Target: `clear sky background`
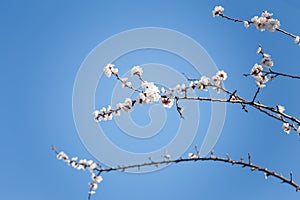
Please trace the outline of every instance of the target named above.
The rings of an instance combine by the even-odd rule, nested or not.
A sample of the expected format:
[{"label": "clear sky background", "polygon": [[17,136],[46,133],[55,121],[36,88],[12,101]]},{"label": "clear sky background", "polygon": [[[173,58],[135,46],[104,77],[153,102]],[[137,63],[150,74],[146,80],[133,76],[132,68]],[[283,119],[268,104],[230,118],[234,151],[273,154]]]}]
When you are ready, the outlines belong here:
[{"label": "clear sky background", "polygon": [[[82,62],[92,49],[110,36],[129,29],[152,26],[172,29],[183,33],[194,39],[206,49],[218,66],[228,73],[227,88],[231,90],[237,89],[240,95],[251,99],[256,88],[253,78],[244,78],[241,74],[249,72],[254,63],[259,62],[261,58],[256,52],[258,44],[262,44],[266,52],[271,54],[275,62],[274,70],[299,75],[299,47],[293,43],[293,39],[279,33],[259,32],[253,27],[246,29],[241,25],[218,18],[212,18],[211,12],[215,5],[225,6],[225,14],[250,19],[255,15],[259,15],[263,9],[274,13],[274,17],[281,21],[281,28],[300,35],[299,21],[300,17],[299,8],[300,4],[297,0],[275,1],[207,1],[160,1],[156,0],[148,1],[19,1],[13,0],[0,3],[1,40],[1,80],[1,138],[0,142],[1,156],[0,178],[1,184],[0,199],[29,199],[33,200],[86,199],[90,177],[89,173],[76,171],[56,159],[50,148],[51,144],[71,155],[87,158],[93,158],[81,143],[74,124],[72,112],[72,91],[77,72]],[[209,162],[175,164],[157,172],[142,174],[133,174],[114,172],[103,175],[104,180],[99,186],[95,199],[198,199],[298,199],[300,194],[296,193],[293,188],[272,178],[265,180],[263,174],[220,163]],[[287,135],[282,131],[282,124],[251,109],[245,114],[238,105],[228,105],[225,125],[221,136],[214,149],[217,155],[224,156],[228,152],[232,158],[246,157],[247,152],[251,152],[253,162],[282,173],[287,176],[292,169],[295,181],[300,182],[299,156],[300,142],[295,133]],[[259,99],[269,105],[280,104],[286,106],[286,112],[299,118],[299,81],[285,78],[279,78],[267,85],[259,95]],[[97,107],[109,104],[110,91],[104,91],[102,98],[97,101]],[[129,67],[122,69],[124,74],[131,66],[143,61],[143,59],[130,63],[124,56],[122,59]],[[179,121],[176,112],[169,111],[170,121]],[[202,144],[201,136],[197,136],[192,144]],[[118,131],[117,127],[109,126],[111,133]],[[138,118],[144,116],[140,113],[132,116]],[[184,155],[193,150],[192,146]],[[146,62],[153,61],[148,56]],[[168,59],[161,63],[171,63]],[[185,68],[176,68],[183,72]],[[121,144],[126,148],[126,143]]]}]

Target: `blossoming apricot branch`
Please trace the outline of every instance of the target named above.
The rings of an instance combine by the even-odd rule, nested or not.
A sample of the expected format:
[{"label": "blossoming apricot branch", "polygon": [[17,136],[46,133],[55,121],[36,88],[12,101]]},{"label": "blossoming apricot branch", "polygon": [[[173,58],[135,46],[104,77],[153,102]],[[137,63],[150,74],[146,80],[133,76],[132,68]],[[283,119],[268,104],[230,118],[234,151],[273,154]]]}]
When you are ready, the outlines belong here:
[{"label": "blossoming apricot branch", "polygon": [[223,13],[224,9],[222,6],[216,6],[212,12],[213,17],[218,16],[219,16],[228,20],[236,22],[243,23],[246,29],[247,28],[252,24],[258,29],[256,30],[265,31],[266,29],[272,32],[277,31],[294,38],[294,42],[300,45],[300,37],[291,33],[288,32],[280,28],[280,21],[276,19],[272,18],[273,14],[274,13],[270,13],[267,11],[263,11],[260,17],[259,16],[255,16],[250,20],[244,20],[233,18],[228,16]]},{"label": "blossoming apricot branch", "polygon": [[92,174],[92,182],[88,185],[90,185],[88,200],[93,195],[98,187],[98,183],[100,183],[103,179],[101,175],[104,172],[120,171],[124,172],[126,170],[135,168],[139,170],[140,168],[148,166],[153,166],[158,167],[162,165],[167,165],[172,163],[176,163],[196,161],[214,161],[222,163],[229,163],[233,165],[241,166],[243,168],[248,168],[252,171],[256,171],[263,172],[266,179],[269,177],[273,177],[281,181],[281,183],[286,183],[296,189],[296,191],[300,190],[300,185],[293,181],[293,175],[291,171],[289,179],[283,176],[283,175],[270,170],[252,163],[250,152],[247,156],[247,162],[243,157],[239,160],[235,160],[230,158],[229,154],[226,154],[226,158],[215,156],[213,150],[208,157],[201,157],[198,150],[198,146],[195,146],[195,153],[188,153],[188,157],[176,159],[171,159],[170,154],[165,154],[162,161],[154,161],[149,157],[150,162],[140,163],[142,164],[125,165],[105,168],[91,160],[87,161],[86,159],[78,161],[77,157],[71,159],[63,152],[58,152],[53,146],[52,149],[56,154],[58,159],[63,161],[74,168],[80,170],[89,170]]},{"label": "blossoming apricot branch", "polygon": [[[126,87],[134,91],[139,93],[135,99],[126,98],[124,103],[118,103],[114,110],[111,106],[94,111],[94,118],[97,122],[101,121],[112,120],[113,115],[118,116],[121,110],[125,112],[131,112],[136,104],[142,105],[145,104],[150,104],[160,101],[164,107],[169,108],[173,106],[175,101],[176,108],[182,119],[184,107],[179,106],[179,101],[184,100],[189,100],[204,101],[217,102],[238,104],[242,105],[243,110],[248,111],[246,106],[250,106],[282,122],[284,131],[289,134],[291,130],[296,130],[300,135],[300,120],[294,117],[284,113],[284,109],[280,109],[265,105],[258,101],[255,101],[258,94],[261,88],[265,87],[264,83],[266,83],[269,79],[266,75],[262,73],[262,66],[257,64],[251,69],[251,74],[256,80],[258,88],[252,100],[247,100],[238,95],[237,96],[237,91],[232,92],[224,88],[222,81],[227,80],[227,73],[222,70],[218,72],[211,78],[203,76],[199,79],[192,79],[186,76],[190,83],[188,86],[184,84],[179,84],[174,88],[169,88],[168,90],[164,88],[159,89],[154,83],[143,80],[142,75],[143,71],[140,66],[134,66],[131,70],[131,76],[137,76],[141,81],[141,86],[144,90],[140,90],[132,86],[131,82],[127,82],[128,78],[120,78],[118,74],[118,69],[112,64],[108,64],[103,69],[106,76],[110,78],[112,74],[122,83],[123,87]],[[224,92],[229,95],[229,99],[220,99],[207,97],[187,96],[188,91],[190,93],[196,89],[202,91],[208,91],[208,88],[213,88],[217,93]],[[263,57],[261,62],[265,67],[270,67],[274,64],[270,56],[262,51],[260,46],[258,53],[261,53]]]},{"label": "blossoming apricot branch", "polygon": [[120,78],[118,74],[119,70],[115,68],[113,64],[107,64],[103,70],[106,76],[110,78],[113,74],[122,84],[122,86],[130,89],[138,93],[137,97],[133,100],[127,97],[124,102],[117,104],[115,110],[109,105],[106,109],[104,106],[101,110],[96,110],[93,112],[94,118],[97,122],[102,121],[111,120],[113,116],[119,116],[121,110],[126,113],[131,112],[136,104],[141,105],[146,104],[150,104],[161,101],[159,102],[166,108],[171,108],[174,104],[175,100],[176,108],[182,118],[183,118],[183,108],[178,105],[179,97],[175,95],[184,95],[186,97],[188,90],[192,92],[195,88],[199,90],[206,91],[208,87],[212,87],[219,93],[222,86],[222,81],[227,79],[227,74],[223,71],[218,71],[211,79],[203,75],[199,80],[192,81],[189,86],[184,84],[178,85],[174,88],[169,88],[168,90],[163,87],[160,89],[152,82],[145,81],[142,77],[143,69],[139,66],[134,66],[131,70],[131,76],[137,76],[141,82],[141,86],[142,90],[137,88],[133,87],[131,82],[127,81],[129,78]]}]

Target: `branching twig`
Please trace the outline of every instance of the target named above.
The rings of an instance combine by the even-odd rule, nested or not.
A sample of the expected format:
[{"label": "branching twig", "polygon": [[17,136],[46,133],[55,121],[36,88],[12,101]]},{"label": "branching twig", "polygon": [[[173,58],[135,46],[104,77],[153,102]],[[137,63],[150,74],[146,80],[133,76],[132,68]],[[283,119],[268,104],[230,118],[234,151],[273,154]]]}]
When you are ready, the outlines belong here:
[{"label": "branching twig", "polygon": [[[151,158],[150,162],[140,163],[142,164],[125,165],[114,167],[112,167],[104,168],[100,166],[94,169],[95,172],[98,172],[98,175],[102,174],[103,172],[122,171],[122,172],[128,169],[133,169],[135,168],[139,169],[142,167],[151,166],[155,166],[157,167],[161,165],[175,163],[187,162],[198,161],[213,161],[223,163],[228,163],[232,165],[235,165],[240,166],[243,168],[248,168],[252,171],[259,171],[264,173],[268,176],[272,176],[277,179],[281,181],[282,183],[286,183],[296,189],[296,191],[300,190],[300,185],[293,181],[292,174],[291,172],[289,178],[284,177],[283,175],[276,172],[252,163],[250,159],[250,153],[248,153],[248,161],[247,163],[244,159],[236,160],[231,159],[228,154],[226,154],[226,158],[215,156],[217,155],[212,154],[208,157],[193,156],[188,158],[170,159],[165,159],[161,161],[153,161]],[[53,146],[52,149],[57,155],[58,153]],[[197,146],[196,148],[195,146],[196,150],[197,152]],[[90,194],[89,197],[90,199]]]},{"label": "branching twig", "polygon": [[[228,16],[222,13],[217,14],[221,17],[226,19],[232,21],[240,23],[244,23],[245,21],[249,23],[249,24],[253,24],[254,23],[250,20],[244,20],[238,19],[231,17]],[[291,37],[295,39],[297,36],[284,30],[280,28],[275,28],[275,30]]]}]

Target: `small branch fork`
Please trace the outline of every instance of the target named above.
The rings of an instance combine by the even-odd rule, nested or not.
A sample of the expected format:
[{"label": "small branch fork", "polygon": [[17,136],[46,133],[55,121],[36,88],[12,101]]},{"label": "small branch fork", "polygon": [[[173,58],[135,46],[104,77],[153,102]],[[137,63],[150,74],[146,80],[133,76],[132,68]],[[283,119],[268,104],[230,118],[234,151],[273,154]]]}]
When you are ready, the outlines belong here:
[{"label": "small branch fork", "polygon": [[[296,75],[289,74],[273,71],[270,67],[269,71],[261,71],[265,74],[263,75],[272,75],[274,79],[275,78],[279,76],[286,77],[287,77],[295,79],[300,79],[300,76]],[[251,76],[251,74],[242,74],[247,77],[247,76]]]},{"label": "small branch fork", "polygon": [[[171,159],[164,159],[161,161],[154,161],[150,158],[149,157],[150,162],[140,163],[142,164],[125,165],[114,167],[103,168],[101,165],[97,165],[99,166],[93,170],[98,173],[98,175],[102,174],[104,172],[121,171],[123,172],[128,169],[132,169],[136,168],[136,169],[140,170],[140,168],[148,166],[153,166],[157,167],[161,165],[167,165],[172,163],[176,163],[198,161],[198,162],[203,161],[213,161],[223,163],[227,163],[232,165],[240,166],[243,168],[248,168],[252,171],[257,171],[265,173],[265,177],[273,177],[281,181],[281,183],[285,183],[295,188],[296,192],[300,189],[300,185],[295,182],[294,183],[292,171],[291,173],[290,171],[289,178],[284,177],[283,175],[252,163],[250,153],[247,154],[247,156],[248,160],[244,160],[244,157],[239,160],[235,160],[230,158],[229,154],[227,153],[225,158],[216,156],[213,151],[211,152],[209,157],[203,157],[199,156],[199,152],[197,146],[195,146],[196,152],[198,154],[192,154],[193,156],[187,158]],[[57,155],[58,153],[54,147],[53,146],[52,149]]]},{"label": "small branch fork", "polygon": [[[259,101],[255,102],[257,96],[260,91],[260,88],[258,88],[252,100],[250,101],[247,100],[237,95],[237,91],[232,92],[228,90],[223,87],[215,85],[208,85],[211,87],[216,87],[230,96],[228,99],[221,99],[206,97],[195,97],[191,96],[177,97],[179,101],[180,100],[186,100],[205,101],[216,102],[225,103],[240,104],[245,112],[248,112],[246,105],[250,106],[271,117],[284,123],[289,123],[290,128],[293,130],[297,131],[297,127],[295,126],[295,122],[299,127],[300,125],[300,120],[294,117],[279,111],[279,110],[269,106],[265,105],[260,102]],[[189,81],[199,80],[197,79],[191,78],[186,75],[188,82]],[[292,122],[288,122],[287,119],[291,121]]]}]

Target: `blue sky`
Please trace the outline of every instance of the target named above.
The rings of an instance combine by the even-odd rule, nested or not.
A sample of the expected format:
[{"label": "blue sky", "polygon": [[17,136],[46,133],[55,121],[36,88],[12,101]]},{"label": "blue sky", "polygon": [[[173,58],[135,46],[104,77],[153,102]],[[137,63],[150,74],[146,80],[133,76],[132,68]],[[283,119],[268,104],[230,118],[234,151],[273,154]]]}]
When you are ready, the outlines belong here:
[{"label": "blue sky", "polygon": [[[72,95],[75,78],[81,64],[89,53],[100,43],[113,35],[133,28],[150,27],[168,28],[182,33],[192,38],[204,47],[219,68],[223,69],[228,73],[227,88],[231,90],[237,89],[241,96],[251,98],[256,89],[253,79],[241,76],[262,58],[256,54],[257,44],[262,44],[266,52],[271,54],[275,62],[274,70],[299,75],[298,57],[300,49],[293,43],[293,39],[279,33],[259,32],[253,27],[246,29],[242,25],[211,17],[211,11],[215,5],[223,5],[227,15],[249,19],[265,10],[273,12],[275,17],[281,21],[281,27],[295,34],[300,33],[299,22],[299,2],[294,0],[271,2],[266,0],[255,3],[251,1],[90,1],[32,1],[13,1],[1,2],[0,10],[1,26],[1,80],[2,102],[1,129],[2,136],[1,143],[2,160],[1,171],[1,199],[86,199],[90,175],[86,172],[79,172],[58,161],[50,150],[52,144],[70,154],[85,158],[93,158],[81,142],[74,123],[72,111]],[[134,174],[115,172],[102,175],[104,179],[94,199],[192,199],[196,198],[213,199],[296,199],[299,195],[294,189],[272,178],[265,180],[263,174],[218,163],[199,163],[180,163],[152,173]],[[251,151],[254,162],[287,175],[292,169],[295,180],[300,180],[299,159],[298,153],[300,149],[299,139],[295,134],[287,135],[282,131],[282,124],[251,109],[246,114],[237,105],[228,105],[223,132],[214,149],[217,155],[224,156],[227,152],[234,158],[239,158]],[[298,81],[284,78],[279,78],[267,85],[259,95],[259,99],[267,104],[273,105],[280,104],[285,106],[287,113],[299,117],[299,106]],[[162,57],[156,52],[145,52],[142,58],[138,55],[121,58],[118,63],[128,66],[123,68],[124,73],[133,65],[144,62],[159,62],[171,64],[175,61],[168,55]],[[110,91],[104,89],[97,90],[95,107],[110,104]],[[131,150],[144,151],[145,149],[126,147],[128,139],[117,141],[118,128],[111,124],[102,125],[116,135],[111,135],[112,139]],[[170,109],[168,121],[178,121],[177,114]],[[192,144],[201,144],[203,137],[198,134]],[[139,119],[144,119],[143,111],[131,115]],[[201,104],[205,115],[208,104]],[[167,141],[171,136],[162,136],[162,141]],[[112,79],[104,83],[116,84]],[[186,70],[174,65],[175,70]],[[138,144],[138,140],[128,144]],[[192,145],[185,155],[193,149]],[[204,125],[207,120],[203,118]]]}]

